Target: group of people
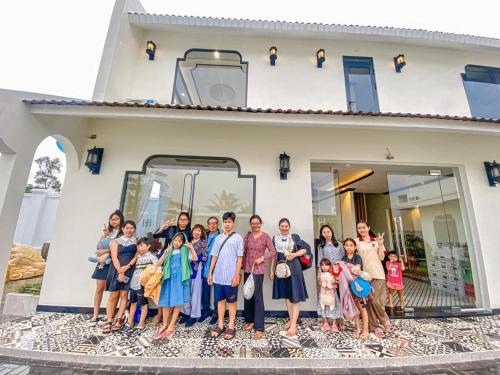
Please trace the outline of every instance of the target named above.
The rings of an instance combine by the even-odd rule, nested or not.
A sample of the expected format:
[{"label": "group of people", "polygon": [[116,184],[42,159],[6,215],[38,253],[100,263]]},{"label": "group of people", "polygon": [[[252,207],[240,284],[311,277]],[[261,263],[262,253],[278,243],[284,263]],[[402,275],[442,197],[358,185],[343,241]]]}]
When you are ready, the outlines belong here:
[{"label": "group of people", "polygon": [[[272,236],[262,231],[263,222],[259,215],[253,215],[249,222],[251,230],[243,237],[234,230],[236,215],[232,212],[223,213],[221,228],[218,217],[212,216],[207,221],[208,231],[199,223],[192,227],[189,213],[181,211],[176,220],[168,220],[153,233],[139,239],[135,238],[136,224],[130,220],[125,221],[122,213],[118,210],[111,214],[97,246],[96,254],[88,259],[97,263],[92,278],[97,280],[92,321],[97,324],[104,291],[109,291],[105,322],[101,325],[104,334],[121,330],[123,325],[143,329],[150,309],[158,309],[152,321],[159,326],[156,333],[159,338],[171,338],[175,333],[177,324],[184,324],[188,327],[210,318],[211,336],[232,340],[236,334],[235,325],[239,285],[251,277],[252,293],[244,299],[244,331],[252,331],[255,340],[264,338],[264,319],[265,309],[263,291],[266,263],[270,263],[269,278],[273,284],[272,299],[285,299],[288,319],[282,330],[285,336],[296,336],[301,302],[306,301],[309,296],[303,272],[312,266],[313,258],[310,245],[301,239],[299,235],[291,232],[290,220],[284,218],[280,220],[278,233]],[[393,276],[387,283],[382,261],[386,255],[383,234],[375,238],[367,222],[362,221],[357,224],[358,237],[340,242],[336,239],[332,228],[328,225],[321,226],[316,265],[318,278],[319,302],[318,314],[323,320],[323,330],[339,332],[341,319],[352,319],[356,322],[355,337],[366,340],[371,330],[380,338],[392,326],[385,311],[386,289],[402,291],[402,278],[397,280],[394,276],[404,270],[404,265],[397,257],[388,263],[388,274]],[[369,282],[369,295],[362,295],[362,279]],[[224,320],[227,309],[229,317],[227,327]],[[213,293],[214,307],[210,306]]]}]

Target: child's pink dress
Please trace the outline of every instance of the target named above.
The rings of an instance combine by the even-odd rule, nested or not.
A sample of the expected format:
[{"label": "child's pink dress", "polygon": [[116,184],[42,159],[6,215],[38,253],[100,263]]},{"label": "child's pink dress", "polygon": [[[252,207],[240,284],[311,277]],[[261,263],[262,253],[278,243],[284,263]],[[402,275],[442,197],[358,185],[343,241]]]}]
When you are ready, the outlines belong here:
[{"label": "child's pink dress", "polygon": [[387,288],[395,290],[403,290],[403,277],[401,269],[401,262],[386,262],[387,274]]}]

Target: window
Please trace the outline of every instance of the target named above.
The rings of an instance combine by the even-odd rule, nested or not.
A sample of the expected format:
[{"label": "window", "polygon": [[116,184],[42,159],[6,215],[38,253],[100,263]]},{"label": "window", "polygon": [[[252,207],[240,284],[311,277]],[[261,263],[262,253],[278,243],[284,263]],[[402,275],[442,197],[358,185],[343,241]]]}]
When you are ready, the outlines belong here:
[{"label": "window", "polygon": [[177,60],[176,71],[172,101],[173,104],[192,105],[204,105],[234,107],[246,107],[247,97],[247,83],[248,63],[242,61],[241,54],[235,51],[190,49],[186,52],[184,57]]},{"label": "window", "polygon": [[372,58],[364,57],[344,57],[343,59],[346,88],[347,102],[349,111],[358,112],[379,112],[379,108],[374,71]]},{"label": "window", "polygon": [[472,116],[477,117],[491,118],[500,119],[500,68],[496,68],[473,65],[466,65],[465,71],[462,75],[464,85]]},{"label": "window", "polygon": [[192,217],[192,224],[199,223],[205,225],[207,220],[210,216],[216,216],[220,220],[223,213],[227,211],[233,211],[237,214],[236,230],[244,234],[248,229],[248,221],[254,210],[255,176],[247,176],[241,175],[238,163],[234,159],[178,156],[153,156],[146,161],[142,172],[127,172],[121,206],[123,212],[126,218],[136,221],[138,237],[155,230],[167,219],[173,219],[182,211],[189,211]]}]

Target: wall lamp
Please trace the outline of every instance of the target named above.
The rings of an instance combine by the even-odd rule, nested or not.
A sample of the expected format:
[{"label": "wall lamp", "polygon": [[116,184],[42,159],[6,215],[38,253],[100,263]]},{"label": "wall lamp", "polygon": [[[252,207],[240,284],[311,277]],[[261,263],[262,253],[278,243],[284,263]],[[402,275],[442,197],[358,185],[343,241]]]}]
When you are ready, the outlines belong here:
[{"label": "wall lamp", "polygon": [[152,41],[147,41],[146,53],[149,55],[149,60],[154,60],[156,48],[156,44]]},{"label": "wall lamp", "polygon": [[484,164],[489,183],[490,186],[493,187],[500,183],[500,164],[498,163],[494,160],[493,162],[484,162]]},{"label": "wall lamp", "polygon": [[99,174],[104,150],[103,148],[96,148],[95,145],[93,149],[86,150],[88,151],[86,160],[85,165],[89,170],[92,174]]},{"label": "wall lamp", "polygon": [[325,50],[323,49],[319,49],[316,53],[317,62],[317,66],[318,68],[322,68],[322,66],[325,60],[326,60],[325,55]]},{"label": "wall lamp", "polygon": [[277,54],[277,48],[274,46],[269,49],[270,54],[269,59],[270,57],[270,64],[271,66],[275,66],[275,62],[278,57]]},{"label": "wall lamp", "polygon": [[287,180],[287,175],[290,171],[290,156],[288,155],[284,152],[284,153],[279,155],[280,165],[280,170],[279,168],[280,175],[280,179],[283,180]]},{"label": "wall lamp", "polygon": [[395,69],[397,73],[400,73],[403,67],[406,65],[405,58],[404,54],[399,54],[398,56],[394,57],[394,61]]}]

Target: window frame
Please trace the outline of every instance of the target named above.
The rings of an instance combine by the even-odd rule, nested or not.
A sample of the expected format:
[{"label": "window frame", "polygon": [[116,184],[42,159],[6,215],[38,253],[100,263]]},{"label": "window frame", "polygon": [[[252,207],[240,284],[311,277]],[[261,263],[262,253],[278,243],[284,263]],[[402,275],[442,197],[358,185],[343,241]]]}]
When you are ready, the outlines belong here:
[{"label": "window frame", "polygon": [[351,112],[354,112],[351,108],[351,92],[350,88],[349,79],[348,68],[357,67],[368,68],[370,72],[370,76],[372,80],[372,94],[374,99],[375,111],[356,111],[356,112],[369,113],[380,113],[380,107],[378,97],[378,93],[375,74],[374,62],[372,57],[353,56],[343,56],[344,79],[346,92],[347,110]]},{"label": "window frame", "polygon": [[[472,100],[466,86],[466,82],[471,82],[491,84],[500,85],[500,68],[494,67],[486,66],[471,64],[467,64],[464,68],[464,73],[461,73],[462,82],[466,96],[470,112],[472,117],[480,118],[484,118],[484,116],[479,116],[474,114],[473,106],[472,108],[471,104]],[[467,70],[471,68],[477,68],[484,69],[485,71],[491,79],[491,82],[486,82],[467,78]],[[500,120],[500,112],[498,117]]]},{"label": "window frame", "polygon": [[[248,85],[249,65],[250,65],[248,61],[244,61],[242,55],[239,51],[233,50],[214,49],[196,48],[192,48],[187,50],[182,58],[177,58],[176,61],[173,86],[172,91],[171,104],[174,105],[174,101],[176,96],[176,90],[177,79],[179,67],[179,63],[187,60],[189,53],[194,52],[203,52],[212,53],[216,52],[223,53],[231,53],[239,56],[239,64],[246,65],[245,93],[245,101],[244,106],[240,106],[243,108],[247,108],[248,100]],[[194,104],[188,92],[188,94],[191,105],[203,105],[201,104]],[[217,64],[203,64],[206,65],[211,65],[218,66]],[[185,85],[184,77],[181,75],[184,84]],[[182,104],[176,103],[180,106]],[[212,104],[207,106],[213,106]]]}]

